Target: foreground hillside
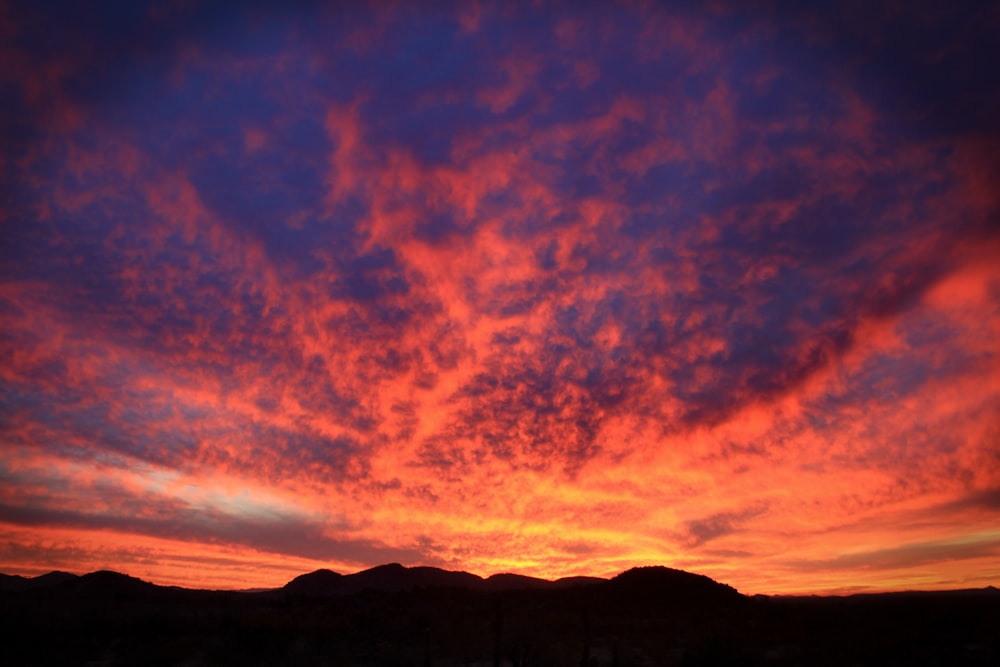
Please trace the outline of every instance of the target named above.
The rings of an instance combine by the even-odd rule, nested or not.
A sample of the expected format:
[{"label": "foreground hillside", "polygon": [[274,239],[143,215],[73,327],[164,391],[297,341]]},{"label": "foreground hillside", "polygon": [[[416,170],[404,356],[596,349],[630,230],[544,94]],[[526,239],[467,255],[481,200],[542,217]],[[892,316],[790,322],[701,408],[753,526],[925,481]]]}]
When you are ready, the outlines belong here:
[{"label": "foreground hillside", "polygon": [[839,598],[747,597],[704,576],[658,567],[632,569],[610,580],[581,578],[553,582],[514,575],[481,578],[471,574],[392,564],[345,576],[325,569],[296,578],[281,589],[251,593],[199,591],[162,587],[114,572],[97,572],[79,577],[61,572],[34,579],[0,576],[0,625],[3,635],[3,664],[174,665],[502,665],[506,667],[604,665],[767,665],[1000,664],[1000,593],[994,589],[937,593],[907,593]]}]

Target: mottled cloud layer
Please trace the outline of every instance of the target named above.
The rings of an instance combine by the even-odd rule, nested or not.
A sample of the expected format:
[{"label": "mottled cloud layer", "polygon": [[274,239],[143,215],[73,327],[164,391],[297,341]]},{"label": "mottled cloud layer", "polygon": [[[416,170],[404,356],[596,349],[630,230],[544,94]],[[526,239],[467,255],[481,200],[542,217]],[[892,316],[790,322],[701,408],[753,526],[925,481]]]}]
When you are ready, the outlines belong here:
[{"label": "mottled cloud layer", "polygon": [[474,571],[608,575],[638,564],[661,563],[701,572],[751,592],[979,586],[1000,581],[1000,226],[996,193],[1000,88],[994,66],[1000,13],[987,6],[817,10],[648,4],[511,6],[505,3],[296,5],[155,3],[0,5],[3,245],[0,266],[0,571],[30,573],[112,567],[168,584],[234,587],[275,584],[320,565],[348,572],[391,560]]}]

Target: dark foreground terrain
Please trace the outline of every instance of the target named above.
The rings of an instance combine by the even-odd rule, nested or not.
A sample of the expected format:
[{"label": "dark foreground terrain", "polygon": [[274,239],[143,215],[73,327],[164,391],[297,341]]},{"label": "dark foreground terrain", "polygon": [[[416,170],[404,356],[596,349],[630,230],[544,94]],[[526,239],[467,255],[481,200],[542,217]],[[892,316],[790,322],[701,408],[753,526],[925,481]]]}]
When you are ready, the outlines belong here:
[{"label": "dark foreground terrain", "polygon": [[470,574],[390,565],[347,576],[323,570],[296,578],[282,589],[252,593],[196,591],[162,587],[109,571],[79,576],[56,572],[33,579],[0,575],[0,665],[432,665],[523,666],[639,665],[1000,665],[1000,592],[993,588],[939,593],[903,593],[836,598],[744,596],[705,577],[658,567],[633,569],[610,580],[579,578],[551,582],[508,574],[482,579]]}]

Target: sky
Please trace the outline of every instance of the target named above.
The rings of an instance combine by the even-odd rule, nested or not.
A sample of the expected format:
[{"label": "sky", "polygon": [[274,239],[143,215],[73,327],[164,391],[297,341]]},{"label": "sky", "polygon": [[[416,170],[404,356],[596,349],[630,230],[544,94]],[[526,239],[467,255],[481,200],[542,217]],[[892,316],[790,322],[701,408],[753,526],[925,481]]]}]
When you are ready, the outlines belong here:
[{"label": "sky", "polygon": [[611,576],[633,566],[659,564],[705,574],[747,593],[831,593],[1000,586],[1000,54],[1000,8],[994,3],[761,3],[219,2],[4,2],[0,10],[0,572],[19,575],[113,569],[162,584],[209,588],[276,587],[322,566],[345,574],[389,562],[492,574]]}]

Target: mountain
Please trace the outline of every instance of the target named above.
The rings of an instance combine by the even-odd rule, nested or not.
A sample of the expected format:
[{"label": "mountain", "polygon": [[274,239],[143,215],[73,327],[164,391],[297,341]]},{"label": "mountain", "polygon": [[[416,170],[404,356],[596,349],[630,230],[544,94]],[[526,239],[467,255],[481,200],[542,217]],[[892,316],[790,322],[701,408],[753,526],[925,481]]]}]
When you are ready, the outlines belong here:
[{"label": "mountain", "polygon": [[367,590],[387,592],[400,592],[431,588],[446,588],[475,589],[483,587],[483,579],[475,575],[464,572],[454,572],[431,567],[415,567],[409,568],[397,563],[376,566],[376,567],[349,575],[342,575],[326,569],[318,570],[295,578],[283,587],[286,592],[299,595],[313,596],[342,595],[356,593]]},{"label": "mountain", "polygon": [[485,580],[483,588],[492,591],[525,590],[533,590],[549,588],[553,586],[553,582],[543,579],[509,573],[502,573],[492,575]]},{"label": "mountain", "polygon": [[60,571],[53,571],[46,574],[31,579],[31,588],[39,588],[61,584],[79,579],[79,576],[71,573]]},{"label": "mountain", "polygon": [[297,576],[286,584],[282,589],[289,593],[310,596],[325,596],[343,593],[342,581],[344,576],[328,569],[320,569],[315,571]]},{"label": "mountain", "polygon": [[185,589],[159,586],[128,575],[111,571],[103,570],[79,576],[65,572],[55,571],[33,578],[27,578],[19,576],[0,575],[0,591],[37,591],[46,594],[93,598],[124,597],[144,597],[171,592],[180,592]]},{"label": "mountain", "polygon": [[19,591],[27,589],[31,580],[31,579],[23,577],[19,575],[10,575],[2,574],[0,577],[0,591]]},{"label": "mountain", "polygon": [[607,588],[615,596],[643,603],[690,604],[721,603],[739,600],[744,597],[734,588],[718,582],[706,576],[661,566],[648,566],[630,569],[612,578]]},{"label": "mountain", "polygon": [[558,588],[571,588],[583,586],[589,586],[595,584],[600,584],[609,581],[602,578],[587,576],[572,576],[558,579],[552,582],[553,587]]},{"label": "mountain", "polygon": [[592,577],[569,577],[554,581],[510,573],[494,574],[486,579],[466,572],[445,570],[428,566],[406,567],[398,563],[393,563],[379,566],[353,574],[343,575],[327,569],[322,569],[296,577],[285,585],[282,590],[295,595],[314,596],[346,595],[368,590],[386,592],[405,592],[424,589],[442,589],[446,588],[485,591],[541,590],[573,587],[608,581]]},{"label": "mountain", "polygon": [[[960,591],[910,592],[830,597],[742,596],[735,589],[703,576],[664,567],[635,568],[610,579],[575,577],[552,581],[508,573],[488,577],[427,567],[407,567],[394,563],[347,575],[323,569],[296,577],[283,588],[261,593],[190,590],[159,586],[118,572],[100,571],[77,577],[63,573],[33,578],[0,576],[0,628],[4,628],[3,664],[236,664],[455,665],[466,664],[599,665],[836,664],[1000,664],[1000,592],[993,588]],[[36,589],[11,591],[35,583]]]},{"label": "mountain", "polygon": [[60,571],[54,571],[46,574],[31,578],[17,575],[12,575],[0,574],[0,591],[14,591],[31,590],[45,588],[53,586],[78,579],[77,575]]},{"label": "mountain", "polygon": [[[378,566],[345,577],[345,592],[352,593],[369,590],[392,592],[410,591],[419,588],[435,587],[436,588],[453,586],[465,588],[468,581],[467,577],[475,577],[464,573],[451,573],[436,568],[424,567],[408,568],[397,563]],[[459,575],[452,585],[449,575]]]},{"label": "mountain", "polygon": [[174,590],[183,590],[170,587],[164,587],[124,574],[112,571],[103,570],[84,575],[73,580],[67,581],[59,585],[59,589],[69,591],[78,596],[98,598],[114,597],[118,598],[127,597],[146,597]]},{"label": "mountain", "polygon": [[420,566],[409,568],[403,568],[406,572],[402,579],[407,585],[406,591],[421,588],[462,588],[472,589],[482,586],[483,579],[477,575],[461,571],[448,571],[433,567]]},{"label": "mountain", "polygon": [[598,585],[610,594],[634,596],[639,599],[654,598],[713,600],[736,599],[743,597],[734,589],[704,576],[659,566],[635,568],[608,580],[594,577],[567,577],[554,581],[510,573],[495,574],[485,579],[470,573],[444,570],[432,567],[406,567],[398,563],[379,566],[353,574],[344,575],[325,569],[298,576],[283,587],[284,592],[299,595],[314,596],[346,595],[368,590],[386,592],[403,592],[435,588],[449,588],[497,592],[519,590],[553,590]]},{"label": "mountain", "polygon": [[[583,576],[562,578],[554,581],[511,573],[494,574],[485,579],[475,574],[424,566],[406,567],[398,563],[392,563],[345,575],[324,568],[297,576],[275,592],[312,597],[356,594],[367,590],[383,592],[406,592],[429,589],[456,589],[495,592],[521,590],[551,590],[595,586],[613,596],[630,596],[636,598],[717,600],[736,599],[743,597],[734,589],[704,576],[661,566],[633,568],[610,579]],[[87,596],[133,595],[144,596],[169,592],[182,593],[184,589],[160,586],[125,574],[104,570],[80,576],[56,571],[34,578],[0,574],[0,591],[17,591],[49,589]]]}]

